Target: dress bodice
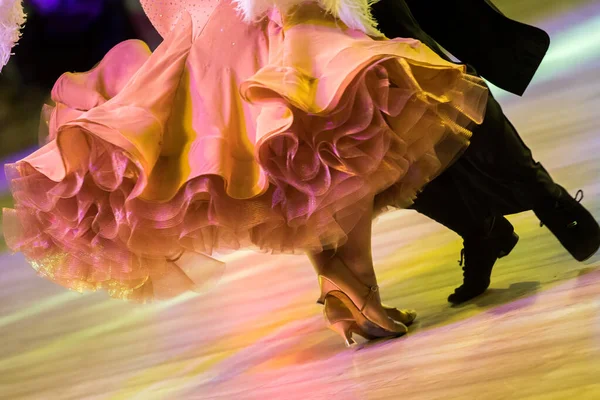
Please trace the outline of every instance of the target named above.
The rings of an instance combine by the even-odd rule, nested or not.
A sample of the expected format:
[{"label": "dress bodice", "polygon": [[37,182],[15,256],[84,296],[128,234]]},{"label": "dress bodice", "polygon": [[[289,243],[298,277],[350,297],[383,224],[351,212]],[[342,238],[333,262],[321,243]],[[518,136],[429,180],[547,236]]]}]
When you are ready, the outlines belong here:
[{"label": "dress bodice", "polygon": [[180,19],[184,12],[190,13],[192,19],[195,33],[201,31],[208,21],[212,13],[216,8],[221,0],[140,0],[142,6],[146,14],[159,34],[164,37]]},{"label": "dress bodice", "polygon": [[[375,27],[376,23],[373,19],[370,12],[371,4],[368,0],[223,0],[231,2],[246,23],[255,23],[274,9],[278,10],[277,14],[286,14],[295,9],[309,3],[314,3],[352,29],[356,29],[364,32],[371,36],[383,36]],[[149,19],[163,38],[179,20],[184,12],[189,13],[192,18],[195,35],[201,32],[221,0],[140,0],[142,6]]]}]

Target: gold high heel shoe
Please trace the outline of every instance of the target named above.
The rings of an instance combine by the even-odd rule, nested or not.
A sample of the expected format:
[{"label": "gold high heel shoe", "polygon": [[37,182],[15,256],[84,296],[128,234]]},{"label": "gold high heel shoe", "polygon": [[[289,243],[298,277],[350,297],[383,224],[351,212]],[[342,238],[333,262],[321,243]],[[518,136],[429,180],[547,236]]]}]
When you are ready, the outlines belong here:
[{"label": "gold high heel shoe", "polygon": [[[418,315],[416,311],[411,309],[399,309],[382,303],[382,306],[388,317],[407,326],[412,325]],[[322,297],[317,300],[317,304],[325,305],[325,301]]]},{"label": "gold high heel shoe", "polygon": [[[403,335],[409,331],[404,324],[391,319],[381,305],[377,287],[368,287],[357,279],[340,259],[335,257],[330,260],[340,264],[337,268],[332,268],[331,264],[319,277],[319,281],[323,299],[326,304],[331,297],[338,299],[351,314],[353,321],[360,329],[361,333],[365,333],[370,338],[379,338]],[[354,326],[347,315],[342,318],[335,315],[337,324],[331,324],[330,327],[337,332],[348,342],[348,332],[352,333]]]},{"label": "gold high heel shoe", "polygon": [[389,306],[382,304],[382,306],[389,318],[408,326],[412,325],[415,320],[417,316],[417,311],[410,309],[399,309]]},{"label": "gold high heel shoe", "polygon": [[368,340],[372,340],[376,338],[361,330],[361,329],[356,322],[350,310],[338,299],[332,296],[328,296],[324,301],[323,315],[328,325],[328,328],[339,334],[344,340],[347,347],[356,346],[356,342],[351,335],[356,334],[361,336]]},{"label": "gold high heel shoe", "polygon": [[[349,309],[345,307],[341,301],[335,297],[329,296],[324,302],[323,314],[329,328],[343,337],[347,347],[351,347],[357,344],[352,335],[356,334],[368,340],[375,340],[377,337],[370,335],[362,330],[358,325]],[[414,321],[416,314],[402,313],[402,311],[389,307],[386,310],[401,316],[404,319]]]}]

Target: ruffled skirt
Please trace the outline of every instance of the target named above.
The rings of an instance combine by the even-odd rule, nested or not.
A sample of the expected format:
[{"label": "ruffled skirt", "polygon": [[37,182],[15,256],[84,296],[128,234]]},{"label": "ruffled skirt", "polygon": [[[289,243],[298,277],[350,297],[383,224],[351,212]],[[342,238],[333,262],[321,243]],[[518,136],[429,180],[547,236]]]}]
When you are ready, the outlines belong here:
[{"label": "ruffled skirt", "polygon": [[45,145],[27,158],[6,167],[15,200],[15,209],[4,209],[4,233],[11,250],[23,252],[39,274],[76,291],[106,289],[112,296],[143,301],[169,297],[188,290],[197,290],[221,265],[209,257],[213,252],[247,247],[278,253],[313,251],[341,245],[361,215],[363,200],[376,196],[378,207],[409,205],[424,185],[442,171],[469,144],[469,124],[481,122],[487,96],[486,86],[477,78],[466,74],[464,67],[444,61],[418,41],[407,39],[376,41],[356,31],[346,30],[314,6],[308,6],[283,23],[275,11],[268,20],[252,26],[242,23],[229,2],[218,5],[205,28],[195,36],[191,18],[185,16],[154,53],[139,41],[128,41],[115,46],[91,72],[62,75],[51,92],[55,105],[44,109],[42,125],[48,137]]}]

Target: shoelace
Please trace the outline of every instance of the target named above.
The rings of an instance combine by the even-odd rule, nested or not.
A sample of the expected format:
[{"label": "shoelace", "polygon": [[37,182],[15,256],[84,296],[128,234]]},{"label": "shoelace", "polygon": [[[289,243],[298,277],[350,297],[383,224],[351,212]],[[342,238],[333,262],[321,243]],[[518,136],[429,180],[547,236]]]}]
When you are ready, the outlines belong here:
[{"label": "shoelace", "polygon": [[463,266],[465,250],[463,247],[460,252],[460,260],[458,260],[458,265],[462,267]]},{"label": "shoelace", "polygon": [[[581,189],[577,191],[575,196],[574,199],[576,202],[581,203],[584,197],[584,193]],[[539,226],[543,228],[544,224],[541,220]],[[573,224],[574,227],[577,223],[578,222],[574,221],[570,223]]]}]

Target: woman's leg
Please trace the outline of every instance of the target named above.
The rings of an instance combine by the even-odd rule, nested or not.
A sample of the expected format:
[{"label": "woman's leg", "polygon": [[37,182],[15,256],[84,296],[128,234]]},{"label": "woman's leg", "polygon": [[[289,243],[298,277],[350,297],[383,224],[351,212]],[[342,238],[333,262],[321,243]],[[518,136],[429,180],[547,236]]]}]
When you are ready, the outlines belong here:
[{"label": "woman's leg", "polygon": [[[370,339],[379,337],[396,336],[406,333],[407,329],[405,325],[389,317],[388,312],[381,303],[377,282],[372,259],[371,242],[373,203],[373,197],[364,200],[363,206],[357,205],[361,213],[360,218],[354,228],[348,234],[347,242],[342,246],[334,250],[325,250],[319,253],[308,254],[318,275],[321,289],[321,302],[325,304],[325,316],[331,328],[345,337],[347,344],[353,332]],[[414,320],[414,315],[408,314],[402,315],[407,319]],[[398,309],[394,311],[401,313]]]}]

